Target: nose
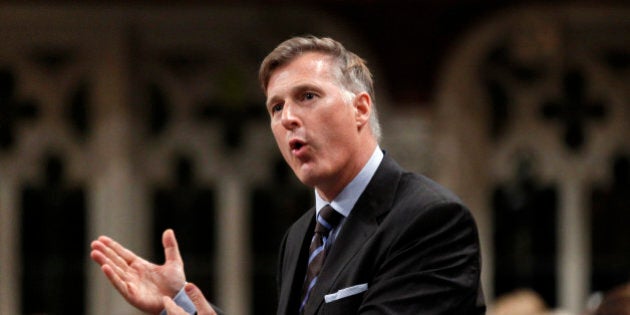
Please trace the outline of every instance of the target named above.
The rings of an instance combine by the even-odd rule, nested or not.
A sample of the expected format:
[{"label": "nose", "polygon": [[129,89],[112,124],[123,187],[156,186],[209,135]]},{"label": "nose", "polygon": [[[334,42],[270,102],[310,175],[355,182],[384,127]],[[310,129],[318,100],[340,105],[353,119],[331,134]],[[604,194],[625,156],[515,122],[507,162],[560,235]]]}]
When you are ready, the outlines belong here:
[{"label": "nose", "polygon": [[296,112],[296,108],[289,103],[288,102],[284,104],[281,115],[281,121],[283,126],[287,129],[291,130],[299,126],[300,125],[300,121]]}]

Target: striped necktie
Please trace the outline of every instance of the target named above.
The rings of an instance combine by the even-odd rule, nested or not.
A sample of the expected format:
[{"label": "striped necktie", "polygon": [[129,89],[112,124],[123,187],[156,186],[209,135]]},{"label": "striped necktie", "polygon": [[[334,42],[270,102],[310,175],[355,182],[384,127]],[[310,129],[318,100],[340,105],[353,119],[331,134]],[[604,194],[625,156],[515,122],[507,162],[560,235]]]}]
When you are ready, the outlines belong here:
[{"label": "striped necktie", "polygon": [[325,259],[327,243],[329,242],[329,232],[336,227],[343,217],[342,215],[333,209],[330,205],[327,205],[321,209],[318,215],[315,230],[309,250],[309,256],[308,265],[302,292],[301,304],[299,310],[300,314],[303,313],[304,308],[308,300],[309,295],[317,280]]}]

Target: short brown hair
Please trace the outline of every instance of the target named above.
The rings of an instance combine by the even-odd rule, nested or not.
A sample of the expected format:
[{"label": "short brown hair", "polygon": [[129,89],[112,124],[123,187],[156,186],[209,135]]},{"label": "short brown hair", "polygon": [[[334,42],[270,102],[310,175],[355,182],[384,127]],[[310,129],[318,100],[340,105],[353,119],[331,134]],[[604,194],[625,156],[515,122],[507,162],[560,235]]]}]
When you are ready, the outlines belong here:
[{"label": "short brown hair", "polygon": [[[278,68],[289,63],[296,58],[307,52],[318,52],[331,56],[337,65],[339,83],[347,90],[354,93],[367,92],[374,103],[375,97],[372,74],[362,58],[348,50],[339,42],[327,37],[321,38],[309,35],[308,36],[296,37],[291,38],[281,43],[265,58],[261,64],[259,72],[259,79],[262,89],[265,94],[268,86],[269,80],[273,72]],[[372,114],[370,120],[371,129],[377,139],[380,139],[380,127],[376,112],[376,108],[372,105]]]}]

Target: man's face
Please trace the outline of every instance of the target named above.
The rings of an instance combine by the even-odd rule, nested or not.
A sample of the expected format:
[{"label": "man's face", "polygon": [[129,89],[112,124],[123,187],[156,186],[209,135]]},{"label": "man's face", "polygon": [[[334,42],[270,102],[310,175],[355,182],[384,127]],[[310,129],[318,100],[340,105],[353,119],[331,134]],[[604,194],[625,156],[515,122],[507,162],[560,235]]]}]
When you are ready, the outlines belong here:
[{"label": "man's face", "polygon": [[359,130],[365,123],[364,118],[358,118],[357,109],[354,103],[355,98],[353,94],[341,88],[334,74],[334,66],[331,58],[323,54],[311,52],[300,56],[291,62],[275,70],[270,77],[267,89],[267,109],[271,117],[271,128],[281,153],[296,175],[304,184],[315,187],[322,193],[332,192],[339,193],[338,185],[345,186],[362,166],[353,160],[361,145]]}]

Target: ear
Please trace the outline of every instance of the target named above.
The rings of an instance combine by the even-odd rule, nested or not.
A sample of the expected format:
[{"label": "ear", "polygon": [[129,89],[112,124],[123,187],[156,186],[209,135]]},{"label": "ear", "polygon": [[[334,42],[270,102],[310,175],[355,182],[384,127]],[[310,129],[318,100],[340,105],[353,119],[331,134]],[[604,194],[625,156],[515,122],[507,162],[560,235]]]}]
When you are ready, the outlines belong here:
[{"label": "ear", "polygon": [[371,98],[368,93],[362,92],[356,96],[354,100],[355,116],[355,120],[358,127],[362,127],[362,126],[366,125],[369,120],[372,108],[372,102]]}]

